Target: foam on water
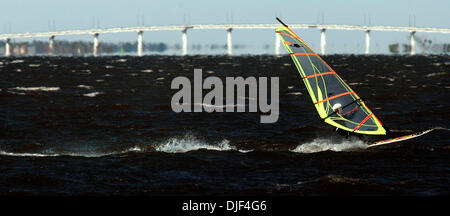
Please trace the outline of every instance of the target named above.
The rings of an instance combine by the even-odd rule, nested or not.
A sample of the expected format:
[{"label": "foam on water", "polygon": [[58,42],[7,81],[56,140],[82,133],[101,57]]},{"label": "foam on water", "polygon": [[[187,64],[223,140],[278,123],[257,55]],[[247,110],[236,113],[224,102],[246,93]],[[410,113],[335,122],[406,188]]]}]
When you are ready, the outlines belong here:
[{"label": "foam on water", "polygon": [[89,150],[83,149],[85,150],[79,149],[61,150],[47,149],[43,151],[39,152],[18,152],[0,151],[0,155],[8,156],[23,157],[55,157],[62,156],[83,157],[100,157],[113,155],[125,153],[134,151],[131,148],[130,149],[122,151],[113,151],[109,152],[97,151],[93,149]]},{"label": "foam on water", "polygon": [[75,86],[79,88],[89,89],[93,89],[93,87],[92,86],[84,85],[77,85],[79,86]]},{"label": "foam on water", "polygon": [[194,136],[190,135],[186,135],[181,138],[170,138],[167,142],[160,145],[155,148],[156,151],[170,153],[183,153],[203,149],[217,151],[224,151],[237,150],[243,153],[249,152],[253,150],[239,150],[235,147],[230,145],[229,141],[225,139],[217,143],[213,144],[200,140]]},{"label": "foam on water", "polygon": [[59,91],[60,89],[60,87],[46,87],[43,86],[39,87],[21,87],[9,88],[13,90],[28,91]]},{"label": "foam on water", "polygon": [[50,154],[34,153],[16,153],[12,152],[0,151],[0,155],[10,156],[25,157],[45,157],[60,156],[56,154]]},{"label": "foam on water", "polygon": [[445,72],[438,72],[436,73],[431,73],[424,76],[427,77],[442,76],[447,75],[447,73]]},{"label": "foam on water", "polygon": [[99,92],[93,92],[89,93],[83,94],[83,96],[90,97],[96,97],[98,95],[103,94],[105,93]]},{"label": "foam on water", "polygon": [[26,93],[22,92],[6,91],[9,93],[17,95],[26,95]]},{"label": "foam on water", "polygon": [[113,62],[127,62],[127,59],[116,59],[118,60],[114,60]]},{"label": "foam on water", "polygon": [[336,152],[352,150],[357,149],[363,149],[367,148],[367,146],[363,141],[359,140],[351,140],[353,141],[344,140],[334,141],[330,138],[317,138],[313,140],[313,141],[298,145],[295,149],[289,151],[301,153],[313,153],[331,150]]},{"label": "foam on water", "polygon": [[184,153],[203,149],[213,151],[230,151],[234,150],[243,153],[250,152],[254,150],[246,150],[238,149],[230,144],[230,142],[226,139],[216,142],[209,142],[202,140],[191,134],[187,134],[182,137],[172,137],[165,141],[155,143],[149,142],[151,143],[137,145],[130,147],[126,147],[119,149],[112,150],[108,147],[104,148],[100,148],[89,145],[80,146],[77,144],[60,148],[48,148],[35,152],[15,152],[0,150],[0,155],[6,156],[23,157],[56,157],[61,156],[84,157],[100,157],[117,155],[129,153],[163,152],[168,153]]},{"label": "foam on water", "polygon": [[10,62],[11,64],[22,63],[24,62],[24,60],[18,59],[19,60],[14,60]]},{"label": "foam on water", "polygon": [[301,95],[304,93],[298,92],[292,92],[288,93],[288,95]]},{"label": "foam on water", "polygon": [[357,82],[352,82],[354,83],[349,83],[349,85],[365,85],[365,83]]},{"label": "foam on water", "polygon": [[122,150],[118,149],[113,150],[107,147],[99,148],[94,145],[89,144],[85,145],[74,144],[74,145],[67,146],[59,148],[49,147],[51,148],[46,148],[36,152],[13,152],[4,150],[0,150],[0,155],[8,156],[23,157],[55,157],[62,156],[83,157],[100,157],[116,155],[123,154],[131,152],[147,152],[146,148],[136,146],[123,148]]}]

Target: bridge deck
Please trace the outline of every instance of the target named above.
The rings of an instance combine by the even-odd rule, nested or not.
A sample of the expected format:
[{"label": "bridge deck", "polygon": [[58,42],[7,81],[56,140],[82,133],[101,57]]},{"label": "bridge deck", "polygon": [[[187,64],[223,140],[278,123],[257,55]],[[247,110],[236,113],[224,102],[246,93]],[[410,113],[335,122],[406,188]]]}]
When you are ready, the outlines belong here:
[{"label": "bridge deck", "polygon": [[[28,38],[39,37],[45,37],[67,35],[101,34],[110,33],[130,32],[149,31],[163,31],[193,29],[200,29],[198,30],[207,29],[275,29],[281,25],[277,24],[226,24],[222,25],[218,24],[213,24],[209,25],[179,25],[159,26],[137,27],[108,28],[100,29],[71,30],[48,32],[28,33],[0,34],[0,39]],[[395,26],[368,26],[346,25],[328,25],[306,24],[291,24],[289,28],[296,29],[314,28],[321,29],[350,30],[360,30],[367,31],[365,30],[378,31],[392,31],[415,32],[444,33],[450,33],[450,29],[438,28],[403,27]]]}]

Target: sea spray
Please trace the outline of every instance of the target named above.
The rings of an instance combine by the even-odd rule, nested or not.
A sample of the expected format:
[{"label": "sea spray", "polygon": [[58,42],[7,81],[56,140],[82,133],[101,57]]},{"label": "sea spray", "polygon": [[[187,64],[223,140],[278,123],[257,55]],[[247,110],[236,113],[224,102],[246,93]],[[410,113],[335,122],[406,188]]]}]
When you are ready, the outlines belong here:
[{"label": "sea spray", "polygon": [[181,153],[198,150],[203,149],[217,151],[228,151],[235,150],[244,153],[252,151],[253,150],[240,150],[233,146],[231,146],[229,140],[225,139],[215,143],[211,143],[200,139],[190,133],[189,133],[180,138],[170,138],[165,142],[159,145],[155,149],[155,151],[170,153]]},{"label": "sea spray", "polygon": [[317,138],[313,140],[313,141],[298,145],[295,149],[289,151],[301,153],[313,153],[331,150],[336,152],[353,150],[356,149],[364,149],[367,147],[362,140],[357,140],[351,141],[347,140],[333,141],[332,139],[328,138]]}]

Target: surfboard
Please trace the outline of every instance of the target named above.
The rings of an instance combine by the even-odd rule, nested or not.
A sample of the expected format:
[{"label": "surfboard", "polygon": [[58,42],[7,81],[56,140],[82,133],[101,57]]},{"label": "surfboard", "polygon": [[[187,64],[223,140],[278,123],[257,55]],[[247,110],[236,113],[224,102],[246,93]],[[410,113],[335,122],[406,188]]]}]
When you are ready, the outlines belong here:
[{"label": "surfboard", "polygon": [[416,138],[420,136],[424,135],[436,129],[433,128],[431,129],[430,129],[412,134],[407,135],[395,138],[392,138],[384,140],[373,142],[369,144],[367,148],[370,148],[376,146],[384,145],[393,143],[398,142],[404,141],[409,139]]}]

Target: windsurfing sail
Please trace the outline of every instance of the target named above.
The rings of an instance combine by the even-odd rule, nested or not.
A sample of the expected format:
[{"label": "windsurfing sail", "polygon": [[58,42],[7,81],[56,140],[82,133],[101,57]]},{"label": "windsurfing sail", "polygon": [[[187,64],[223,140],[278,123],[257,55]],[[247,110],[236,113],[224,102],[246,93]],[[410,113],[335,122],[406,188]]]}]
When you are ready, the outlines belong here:
[{"label": "windsurfing sail", "polygon": [[324,60],[317,54],[298,36],[286,25],[277,18],[284,26],[276,29],[277,34],[292,58],[301,77],[306,87],[314,105],[319,115],[323,121],[333,126],[347,131],[361,134],[376,135],[386,135],[386,130],[382,124],[364,102]]}]

